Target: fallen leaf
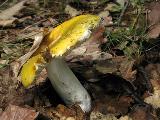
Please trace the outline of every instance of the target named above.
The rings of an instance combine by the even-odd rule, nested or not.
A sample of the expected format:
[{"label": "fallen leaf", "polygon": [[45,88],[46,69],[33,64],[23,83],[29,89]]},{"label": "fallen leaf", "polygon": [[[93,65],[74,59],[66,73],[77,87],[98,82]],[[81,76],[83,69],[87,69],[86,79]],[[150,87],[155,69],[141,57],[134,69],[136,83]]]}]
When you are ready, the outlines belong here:
[{"label": "fallen leaf", "polygon": [[113,115],[115,114],[110,114],[104,115],[101,113],[97,111],[95,112],[96,111],[92,112],[91,112],[90,116],[90,120],[119,120]]},{"label": "fallen leaf", "polygon": [[148,22],[150,27],[151,26],[149,29],[148,33],[148,37],[151,38],[157,38],[160,34],[160,28],[159,30],[160,24],[160,12],[159,14],[160,8],[160,2],[159,1],[155,1],[150,3],[149,4],[147,8],[149,9],[148,18]]},{"label": "fallen leaf", "polygon": [[47,28],[47,27],[52,26],[50,27],[56,26],[57,23],[58,25],[58,21],[55,20],[57,19],[49,18],[47,19],[49,20],[42,22],[42,24],[43,26]]},{"label": "fallen leaf", "polygon": [[137,107],[133,108],[130,114],[130,116],[132,119],[133,120],[157,120],[156,117],[157,116],[153,113],[152,112],[149,108],[149,107],[144,106],[146,107],[139,106],[135,106]]},{"label": "fallen leaf", "polygon": [[[43,69],[36,79],[35,84],[36,85],[41,85],[39,84],[45,81],[47,77],[47,73],[46,69]],[[34,85],[33,84],[33,86],[34,86]]]},{"label": "fallen leaf", "polygon": [[130,80],[134,80],[136,76],[137,71],[135,70],[133,70],[133,66],[135,62],[136,61],[132,60],[125,59],[125,60],[121,62],[120,67],[119,69],[123,78],[130,81]]},{"label": "fallen leaf", "polygon": [[154,1],[150,3],[149,2],[147,9],[149,9],[148,18],[149,25],[153,25],[159,23],[160,21],[160,12],[159,14],[160,8],[160,2],[158,1]]},{"label": "fallen leaf", "polygon": [[81,3],[85,5],[86,6],[91,7],[94,8],[92,7],[96,8],[107,3],[108,2],[110,1],[108,0],[81,0]]},{"label": "fallen leaf", "polygon": [[65,12],[71,16],[72,17],[76,16],[81,14],[82,13],[69,5],[66,5]]},{"label": "fallen leaf", "polygon": [[34,119],[38,116],[38,112],[34,112],[36,111],[28,108],[23,108],[18,106],[12,105],[10,104],[1,115],[0,118],[0,120],[36,120]]},{"label": "fallen leaf", "polygon": [[105,9],[101,12],[97,14],[99,15],[97,16],[101,16],[99,17],[103,18],[102,24],[105,26],[108,25],[112,25],[113,24],[112,17],[110,15],[109,11]]},{"label": "fallen leaf", "polygon": [[126,115],[121,117],[120,116],[119,120],[131,120],[133,119],[129,116]]},{"label": "fallen leaf", "polygon": [[9,8],[5,10],[0,13],[0,19],[5,20],[12,19],[14,15],[18,12],[23,8],[24,8],[24,5],[27,0],[24,0],[20,2]]},{"label": "fallen leaf", "polygon": [[110,73],[116,73],[114,72],[118,71],[118,69],[116,65],[113,61],[109,60],[107,60],[99,62],[95,65],[96,69],[97,70],[101,73],[105,74]]},{"label": "fallen leaf", "polygon": [[160,33],[160,24],[156,24],[156,25],[151,26],[148,33],[149,38],[155,38],[159,37]]},{"label": "fallen leaf", "polygon": [[153,87],[153,94],[151,94],[151,96],[145,98],[144,100],[145,102],[150,104],[155,108],[160,108],[160,71],[159,73],[160,69],[160,64],[151,64],[146,67],[146,68],[148,75],[149,73],[151,83]]},{"label": "fallen leaf", "polygon": [[105,10],[106,11],[103,11],[98,14],[99,16],[105,18],[103,17],[108,17],[109,15],[109,11]]},{"label": "fallen leaf", "polygon": [[111,3],[107,4],[107,5],[105,9],[106,10],[110,11],[111,12],[119,12],[122,8],[122,6],[118,6],[118,5],[114,3]]},{"label": "fallen leaf", "polygon": [[4,20],[0,19],[0,26],[3,27],[7,27],[14,26],[14,23],[16,19],[10,19]]},{"label": "fallen leaf", "polygon": [[54,111],[54,109],[50,109],[48,113],[47,113],[49,117],[53,119],[64,120],[84,120],[85,118],[83,111],[79,108],[81,107],[75,106],[69,107],[69,108],[65,106],[61,105],[58,105]]},{"label": "fallen leaf", "polygon": [[130,97],[125,96],[121,96],[119,99],[117,98],[112,97],[105,95],[104,94],[103,98],[98,99],[94,101],[93,106],[93,111],[97,111],[103,114],[109,114],[107,113],[113,114],[117,116],[118,115],[123,115],[127,113],[128,111],[129,106],[130,108],[132,101],[133,103],[133,99]]},{"label": "fallen leaf", "polygon": [[1,68],[8,64],[9,62],[9,60],[4,60],[0,59],[0,68]]},{"label": "fallen leaf", "polygon": [[40,29],[36,27],[32,27],[30,26],[28,27],[24,28],[26,29],[21,30],[19,34],[17,35],[17,39],[18,39],[22,40],[20,39],[24,40],[26,39],[30,39],[34,40],[36,35],[38,36],[42,34],[45,30],[46,29],[40,28]]},{"label": "fallen leaf", "polygon": [[3,48],[4,53],[9,54],[13,53],[13,52],[9,47],[4,45]]}]

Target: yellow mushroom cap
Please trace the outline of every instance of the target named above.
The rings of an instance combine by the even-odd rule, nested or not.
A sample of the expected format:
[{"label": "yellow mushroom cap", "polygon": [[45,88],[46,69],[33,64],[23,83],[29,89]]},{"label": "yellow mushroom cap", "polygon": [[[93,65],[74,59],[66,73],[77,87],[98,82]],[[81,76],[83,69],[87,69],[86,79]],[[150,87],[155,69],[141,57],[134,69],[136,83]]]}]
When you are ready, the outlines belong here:
[{"label": "yellow mushroom cap", "polygon": [[20,73],[22,84],[26,87],[28,87],[34,80],[37,74],[38,74],[42,67],[39,66],[41,66],[45,67],[45,65],[48,61],[48,59],[50,60],[55,57],[58,57],[63,55],[69,50],[72,48],[74,48],[77,44],[82,42],[89,38],[91,34],[91,30],[92,30],[98,26],[100,22],[100,17],[95,15],[91,15],[87,14],[89,15],[81,15],[73,18],[63,23],[56,27],[46,36],[44,38],[38,49],[34,52],[30,59],[22,66],[21,73]]}]

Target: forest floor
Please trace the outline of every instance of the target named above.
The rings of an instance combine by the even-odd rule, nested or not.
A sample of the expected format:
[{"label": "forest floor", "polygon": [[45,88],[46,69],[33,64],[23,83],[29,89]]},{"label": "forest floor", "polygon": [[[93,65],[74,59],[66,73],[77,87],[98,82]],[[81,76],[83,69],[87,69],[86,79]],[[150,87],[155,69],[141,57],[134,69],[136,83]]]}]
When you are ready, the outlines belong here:
[{"label": "forest floor", "polygon": [[[159,38],[160,32],[160,2],[151,0],[146,1],[136,0],[116,0],[113,2],[109,0],[53,0],[6,0],[4,1],[0,1],[0,120],[51,120],[49,119],[58,120],[142,120],[160,120],[160,42]],[[67,55],[65,59],[67,63],[88,92],[92,99],[92,110],[88,113],[84,113],[77,105],[67,106],[55,91],[47,77],[46,69],[43,70],[33,84],[28,88],[24,88],[16,74],[19,74],[17,61],[20,57],[29,52],[36,37],[42,36],[45,32],[50,30],[73,17],[82,14],[93,14],[102,17],[105,25],[102,29],[97,29],[96,34],[92,34],[93,42],[89,44],[82,44]]]}]

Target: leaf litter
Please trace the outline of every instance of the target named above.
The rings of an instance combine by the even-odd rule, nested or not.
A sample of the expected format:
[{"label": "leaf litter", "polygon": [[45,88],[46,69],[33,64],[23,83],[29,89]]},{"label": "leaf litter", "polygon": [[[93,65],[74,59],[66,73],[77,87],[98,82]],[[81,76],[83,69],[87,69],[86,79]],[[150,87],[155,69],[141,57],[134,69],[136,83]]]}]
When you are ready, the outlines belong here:
[{"label": "leaf litter", "polygon": [[[145,35],[141,34],[143,40],[140,39],[136,32],[119,34],[116,36],[111,36],[110,32],[120,31],[124,27],[127,32],[130,31],[130,26],[122,26],[124,25],[128,25],[125,21],[125,15],[129,13],[136,15],[135,13],[128,11],[124,9],[125,3],[119,4],[106,1],[101,3],[95,4],[90,1],[88,8],[88,3],[84,2],[72,2],[72,6],[70,1],[62,2],[58,1],[50,2],[42,7],[41,4],[35,3],[36,9],[33,8],[27,0],[28,5],[24,7],[23,1],[17,4],[21,7],[14,8],[16,9],[10,13],[8,18],[5,19],[5,22],[2,21],[2,32],[0,37],[2,46],[0,51],[1,55],[0,61],[1,65],[0,76],[1,81],[0,84],[0,101],[2,112],[0,112],[0,117],[13,114],[21,119],[26,115],[32,119],[50,119],[60,119],[81,120],[85,119],[98,120],[136,120],[140,118],[143,120],[152,119],[157,119],[160,113],[158,112],[159,106],[159,69],[159,63],[153,64],[147,61],[148,58],[142,57],[143,51],[139,54],[135,53],[136,49],[139,50],[140,45],[144,44],[143,48],[147,44],[154,46],[152,43],[147,43],[147,40],[144,40]],[[75,15],[71,11],[67,12],[62,8],[54,7],[50,8],[51,3],[55,6],[66,3],[64,9],[67,5],[71,5],[72,9],[79,12],[75,14],[93,13],[95,14],[99,13],[104,18],[105,28],[99,28],[92,36],[90,41],[83,44],[69,54],[66,58],[67,63],[69,64],[73,71],[92,96],[93,109],[89,115],[84,114],[76,105],[66,107],[62,100],[57,96],[55,91],[49,86],[45,69],[32,87],[26,90],[19,82],[16,76],[21,65],[29,58],[40,43],[44,35],[40,28],[46,27],[51,28],[60,23]],[[150,11],[148,15],[149,30],[144,34],[148,34],[150,38],[158,39],[159,35],[158,26],[159,24],[158,9],[159,2],[149,2],[147,7]],[[137,61],[139,61],[145,69],[144,73],[148,75],[153,87],[153,93],[148,93],[148,89],[139,76],[139,72],[136,68],[140,66]],[[26,14],[23,10],[31,7],[36,12]],[[140,7],[144,5],[132,1],[130,5],[134,5],[132,11],[136,5]],[[117,26],[116,21],[117,19],[121,19],[123,24]],[[28,53],[26,55],[19,59],[20,63],[16,64],[18,58],[25,53]],[[112,3],[117,8],[106,8]],[[134,21],[135,18],[131,15],[128,16],[133,20],[128,22]],[[24,105],[29,105],[32,109],[28,108],[24,107]],[[138,30],[134,22],[133,24],[137,32]],[[136,59],[140,57],[135,56],[140,55],[141,60]],[[146,106],[137,106],[137,104],[141,104]],[[34,38],[35,34],[37,36],[36,41]],[[103,50],[104,44],[107,49]],[[12,111],[11,108],[13,108],[17,111]],[[120,48],[119,44],[124,46]],[[158,47],[154,47],[154,49],[159,49]],[[36,6],[40,5],[41,9]],[[0,13],[4,14],[5,10]],[[8,8],[12,10],[14,7]],[[117,17],[117,16],[122,17],[122,19]],[[42,8],[47,6],[49,8]],[[14,19],[18,20],[17,23]],[[13,21],[7,21],[11,19]],[[122,36],[122,41],[120,36]]]}]

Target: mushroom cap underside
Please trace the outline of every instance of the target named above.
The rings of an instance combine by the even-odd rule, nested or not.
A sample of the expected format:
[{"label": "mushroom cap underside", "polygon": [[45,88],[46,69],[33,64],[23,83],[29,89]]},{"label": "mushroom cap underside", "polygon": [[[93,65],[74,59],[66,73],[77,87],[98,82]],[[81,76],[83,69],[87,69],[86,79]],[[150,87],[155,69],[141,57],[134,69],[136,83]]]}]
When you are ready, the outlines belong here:
[{"label": "mushroom cap underside", "polygon": [[101,20],[99,16],[93,15],[88,15],[81,15],[73,18],[67,21],[66,21],[53,29],[49,34],[45,36],[39,47],[32,55],[28,61],[23,65],[20,73],[21,79],[21,81],[24,86],[24,87],[28,87],[34,80],[36,77],[45,66],[46,66],[47,62],[48,62],[55,57],[59,57],[63,55],[68,51],[75,47],[77,44],[82,42],[89,38],[91,34],[91,30],[92,30],[98,26]]}]

